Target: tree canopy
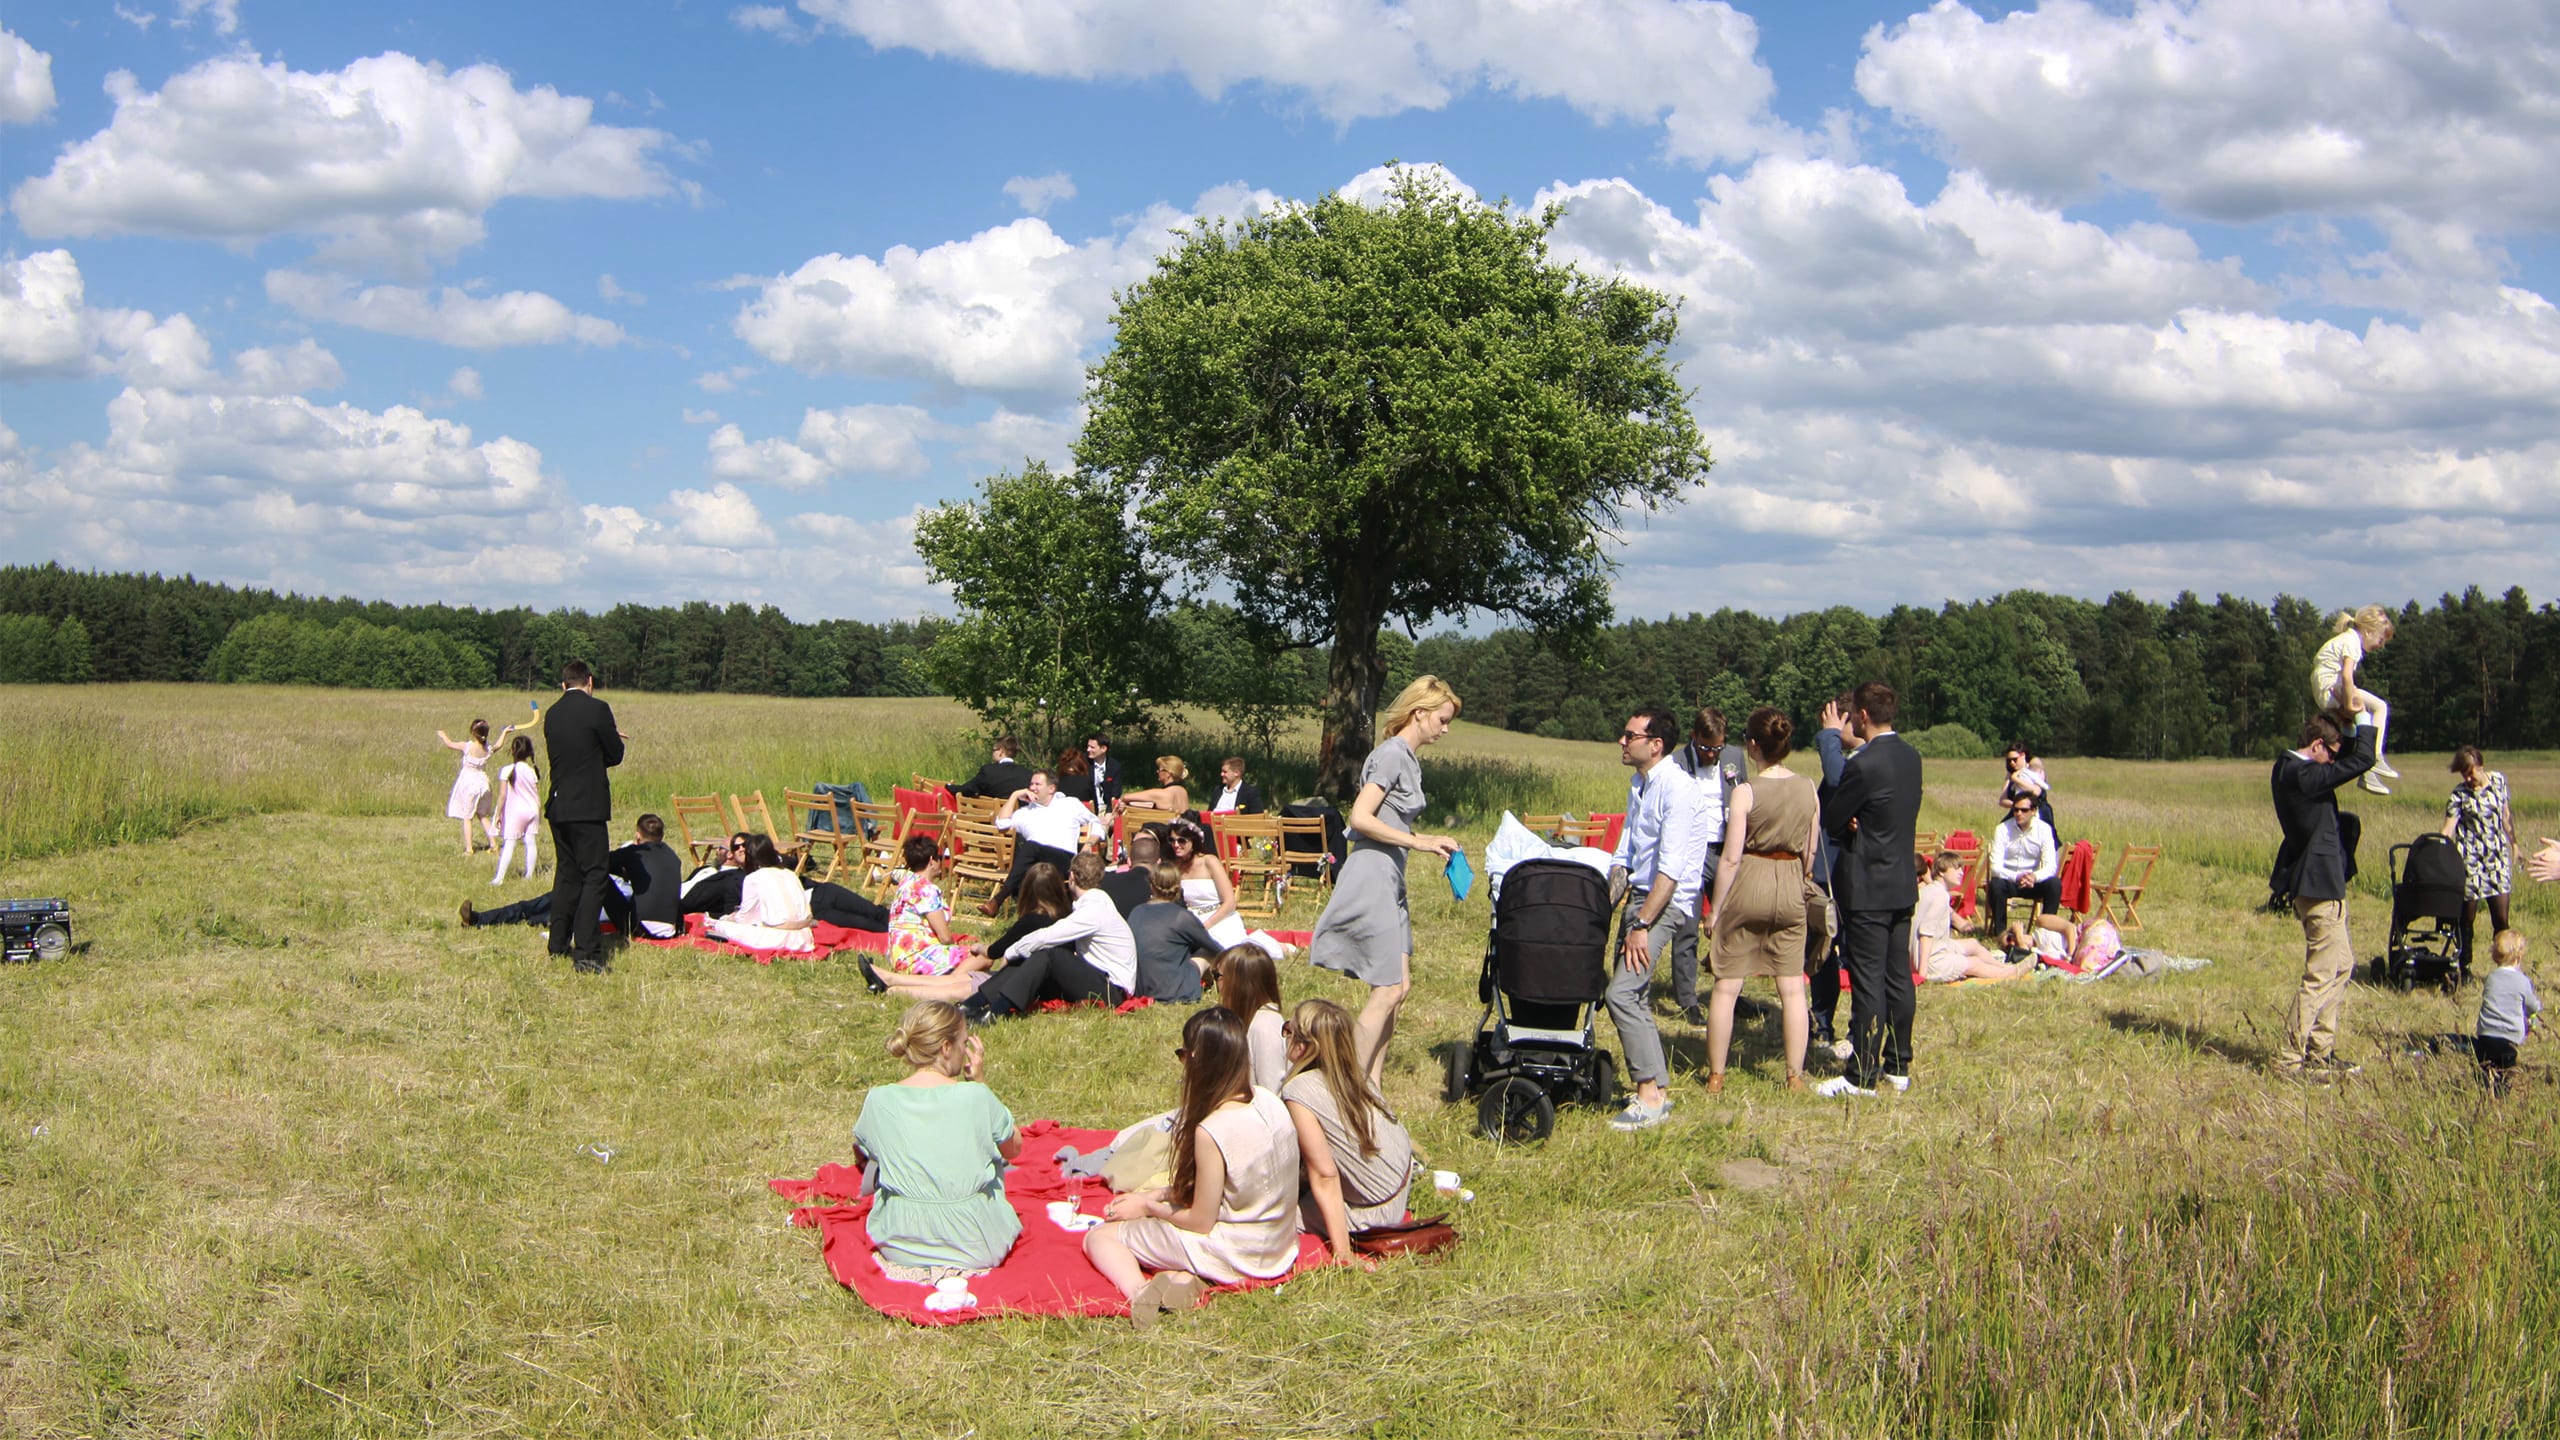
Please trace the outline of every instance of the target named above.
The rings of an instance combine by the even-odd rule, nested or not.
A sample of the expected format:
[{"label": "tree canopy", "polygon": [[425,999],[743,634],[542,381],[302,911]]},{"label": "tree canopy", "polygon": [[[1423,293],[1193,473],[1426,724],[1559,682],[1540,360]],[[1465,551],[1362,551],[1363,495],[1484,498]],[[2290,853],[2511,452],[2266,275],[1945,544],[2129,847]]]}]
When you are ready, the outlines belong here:
[{"label": "tree canopy", "polygon": [[1389,621],[1415,627],[1478,610],[1508,615],[1548,634],[1587,632],[1608,619],[1609,540],[1627,508],[1673,501],[1710,463],[1669,356],[1675,307],[1651,291],[1554,262],[1546,242],[1559,211],[1526,218],[1452,191],[1423,172],[1400,171],[1380,205],[1333,195],[1236,223],[1202,222],[1118,303],[1115,347],[1094,367],[1076,460],[1090,477],[1130,500],[1145,557],[1191,597],[1225,599],[1265,646],[1330,646],[1318,788],[1342,798],[1354,787],[1387,671],[1377,636]]}]

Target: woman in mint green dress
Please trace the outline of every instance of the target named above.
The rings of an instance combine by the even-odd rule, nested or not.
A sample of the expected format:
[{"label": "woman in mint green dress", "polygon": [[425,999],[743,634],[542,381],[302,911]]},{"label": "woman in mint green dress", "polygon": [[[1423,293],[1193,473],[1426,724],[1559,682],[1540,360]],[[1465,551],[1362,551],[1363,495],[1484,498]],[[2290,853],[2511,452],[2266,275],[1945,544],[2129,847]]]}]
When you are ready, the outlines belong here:
[{"label": "woman in mint green dress", "polygon": [[868,1091],[853,1132],[864,1159],[878,1165],[877,1190],[867,1226],[881,1270],[892,1279],[929,1284],[951,1276],[982,1274],[1002,1261],[1020,1233],[1020,1220],[1002,1191],[1004,1170],[1023,1146],[1010,1112],[982,1082],[985,1051],[956,1006],[936,999],[911,1006],[887,1040],[888,1054],[914,1067],[907,1079]]}]

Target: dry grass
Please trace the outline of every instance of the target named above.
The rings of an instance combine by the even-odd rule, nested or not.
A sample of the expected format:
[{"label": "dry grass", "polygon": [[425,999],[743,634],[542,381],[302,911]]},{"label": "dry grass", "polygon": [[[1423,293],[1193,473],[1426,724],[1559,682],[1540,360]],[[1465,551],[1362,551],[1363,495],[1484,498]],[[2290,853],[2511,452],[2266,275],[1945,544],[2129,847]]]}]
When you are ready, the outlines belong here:
[{"label": "dry grass", "polygon": [[[2546,1064],[2507,1102],[2487,1103],[2453,1060],[2409,1061],[2404,1037],[2467,1028],[2469,1001],[2356,989],[2347,1034],[2368,1076],[2334,1092],[2279,1088],[2261,1072],[2300,951],[2290,923],[2252,912],[2270,842],[2261,766],[2055,763],[2066,832],[2170,844],[2149,911],[2158,943],[2216,960],[2204,972],[2101,987],[2043,983],[1924,993],[1914,1093],[1854,1107],[1780,1093],[1771,1038],[1745,1030],[1742,1073],[1722,1105],[1695,1092],[1700,1039],[1669,1021],[1680,1100],[1671,1126],[1630,1138],[1578,1113],[1541,1149],[1498,1152],[1437,1098],[1434,1046],[1468,1033],[1485,909],[1417,888],[1418,986],[1389,1082],[1427,1152],[1478,1191],[1456,1256],[1230,1299],[1141,1339],[1105,1322],[1011,1321],[926,1333],[882,1320],[836,1287],[762,1181],[842,1157],[862,1088],[893,1076],[878,1043],[892,1015],[844,968],[632,953],[600,984],[545,961],[536,935],[454,929],[453,902],[492,893],[439,816],[450,765],[426,733],[494,701],[180,689],[14,693],[0,782],[13,797],[77,794],[41,771],[97,733],[139,792],[188,797],[166,840],[65,848],[0,864],[0,892],[72,895],[86,952],[0,979],[0,1432],[37,1435],[1518,1435],[2517,1436],[2560,1429],[2560,1390],[2544,1352],[2560,1313],[2559,1133]],[[626,815],[671,790],[962,771],[966,717],[937,703],[623,699],[639,747],[618,786]],[[991,1031],[992,1081],[1019,1115],[1115,1124],[1166,1104],[1175,1012],[1042,1018]],[[1620,778],[1607,750],[1462,728],[1425,760],[1433,796],[1479,842],[1502,804],[1614,808]],[[2377,842],[2429,826],[2440,761],[2405,761],[2407,798],[2360,803]],[[1934,764],[1932,824],[1983,823],[1991,766]],[[2560,764],[2501,755],[2534,832],[2551,829]],[[2523,897],[2522,925],[2540,941],[2560,930],[2549,890]],[[1727,1185],[1722,1170],[1749,1157],[1787,1177],[1772,1189]],[[2356,911],[2360,951],[2379,948],[2382,906]],[[1290,994],[1346,987],[1294,966]]]}]

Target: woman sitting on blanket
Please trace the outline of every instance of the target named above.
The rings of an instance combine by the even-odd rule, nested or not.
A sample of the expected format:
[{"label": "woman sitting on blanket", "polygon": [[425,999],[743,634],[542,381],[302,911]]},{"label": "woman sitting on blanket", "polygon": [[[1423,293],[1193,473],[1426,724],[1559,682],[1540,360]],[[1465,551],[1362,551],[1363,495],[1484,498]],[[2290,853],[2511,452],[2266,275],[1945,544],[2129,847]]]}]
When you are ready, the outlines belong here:
[{"label": "woman sitting on blanket", "polygon": [[1055,864],[1043,861],[1034,863],[1025,871],[1022,885],[1016,894],[1017,920],[985,948],[985,953],[991,960],[1005,958],[1014,942],[1065,917],[1073,905],[1066,889],[1064,872]]},{"label": "woman sitting on blanket", "polygon": [[930,1284],[951,1276],[983,1274],[1003,1260],[1021,1231],[1020,1220],[1002,1190],[1006,1164],[1020,1154],[1023,1143],[1010,1112],[982,1082],[985,1053],[955,1005],[930,999],[910,1007],[886,1041],[887,1053],[913,1067],[906,1079],[868,1091],[853,1132],[864,1162],[877,1165],[877,1192],[866,1224],[879,1266],[890,1279]]},{"label": "woman sitting on blanket", "polygon": [[1336,1263],[1352,1263],[1351,1233],[1374,1226],[1399,1224],[1405,1219],[1416,1154],[1410,1136],[1371,1085],[1358,1059],[1355,1033],[1350,1014],[1330,999],[1310,998],[1297,1005],[1286,1031],[1287,1054],[1296,1068],[1280,1090],[1299,1140],[1302,1180],[1299,1202],[1301,1226],[1324,1236]]},{"label": "woman sitting on blanket", "polygon": [[1246,1019],[1251,1081],[1255,1087],[1278,1092],[1290,1069],[1277,970],[1270,956],[1256,945],[1231,945],[1217,957],[1214,974],[1220,1004]]},{"label": "woman sitting on blanket", "polygon": [[897,886],[890,910],[888,968],[891,972],[922,977],[945,977],[986,970],[989,963],[985,956],[971,954],[968,938],[955,936],[949,925],[949,908],[936,883],[944,868],[936,839],[917,833],[904,840],[901,853],[909,874]]},{"label": "woman sitting on blanket", "polygon": [[746,834],[741,868],[744,873],[738,909],[726,916],[706,920],[705,933],[752,950],[800,952],[814,951],[813,918],[806,889],[792,871],[784,866],[770,838],[761,834]]},{"label": "woman sitting on blanket", "polygon": [[1968,979],[2007,980],[2033,972],[2032,959],[2013,965],[1973,938],[1955,934],[1948,878],[1966,864],[1965,855],[1947,851],[1936,858],[1920,891],[1912,920],[1911,941],[1914,976],[1929,983],[1947,983]]},{"label": "woman sitting on blanket", "polygon": [[1161,1313],[1199,1304],[1205,1285],[1279,1278],[1291,1269],[1297,1253],[1300,1152],[1297,1132],[1280,1098],[1252,1084],[1245,1020],[1221,1005],[1198,1010],[1184,1026],[1182,1098],[1173,1135],[1173,1168],[1168,1186],[1116,1196],[1104,1212],[1108,1223],[1086,1234],[1084,1249],[1096,1268],[1128,1297],[1133,1321],[1143,1330]]}]

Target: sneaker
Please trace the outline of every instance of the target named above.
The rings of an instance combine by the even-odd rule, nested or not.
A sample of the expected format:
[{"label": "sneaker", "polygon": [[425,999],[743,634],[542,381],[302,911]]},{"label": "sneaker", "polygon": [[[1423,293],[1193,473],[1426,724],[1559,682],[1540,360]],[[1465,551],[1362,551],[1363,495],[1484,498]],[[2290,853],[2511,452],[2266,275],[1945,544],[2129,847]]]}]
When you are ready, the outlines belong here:
[{"label": "sneaker", "polygon": [[1882,1077],[1885,1083],[1898,1093],[1908,1092],[1912,1086],[1911,1078],[1907,1075],[1898,1075],[1888,1074]]},{"label": "sneaker", "polygon": [[460,925],[466,928],[476,927],[478,920],[476,909],[469,901],[465,900],[460,905],[458,918]]},{"label": "sneaker", "polygon": [[1693,1004],[1681,1008],[1680,1015],[1685,1024],[1703,1029],[1708,1023],[1708,1017],[1700,1006]]},{"label": "sneaker", "polygon": [[1877,1091],[1857,1085],[1849,1076],[1843,1075],[1832,1077],[1815,1087],[1814,1093],[1824,1098],[1842,1098],[1847,1097],[1876,1098]]},{"label": "sneaker", "polygon": [[1653,1127],[1666,1122],[1672,1105],[1667,1096],[1658,1107],[1647,1107],[1639,1100],[1630,1100],[1626,1107],[1609,1122],[1613,1130],[1631,1132]]},{"label": "sneaker", "polygon": [[2377,775],[2370,771],[2363,777],[2362,784],[2364,789],[2377,795],[2389,796],[2392,792]]},{"label": "sneaker", "polygon": [[2400,773],[2386,761],[2378,759],[2372,769],[2372,773],[2377,774],[2387,779],[2401,779]]}]

